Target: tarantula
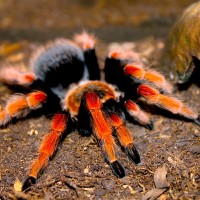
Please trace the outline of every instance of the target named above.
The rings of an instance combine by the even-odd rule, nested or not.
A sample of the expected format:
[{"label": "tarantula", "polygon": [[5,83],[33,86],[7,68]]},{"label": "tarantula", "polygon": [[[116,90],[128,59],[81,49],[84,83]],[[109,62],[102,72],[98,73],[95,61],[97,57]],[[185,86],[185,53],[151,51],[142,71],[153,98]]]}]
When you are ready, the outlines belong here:
[{"label": "tarantula", "polygon": [[124,52],[116,51],[110,52],[105,61],[105,81],[100,80],[100,71],[97,58],[95,52],[95,40],[93,36],[85,33],[75,36],[74,42],[63,39],[56,40],[39,49],[34,55],[29,64],[34,72],[20,72],[16,67],[4,67],[0,69],[0,81],[10,85],[17,85],[35,90],[25,95],[15,95],[9,99],[5,107],[0,113],[0,125],[2,126],[8,123],[11,119],[16,118],[25,117],[30,111],[38,109],[42,106],[47,105],[49,111],[54,106],[54,116],[52,120],[49,133],[45,136],[39,149],[39,155],[30,168],[29,174],[22,186],[22,190],[26,189],[36,182],[37,177],[41,171],[47,164],[49,159],[54,153],[57,145],[66,132],[71,132],[75,127],[81,135],[88,136],[93,132],[96,137],[114,174],[120,178],[125,177],[125,170],[122,164],[118,161],[115,148],[116,144],[113,134],[115,136],[122,148],[130,159],[137,164],[140,163],[140,156],[138,151],[134,145],[134,140],[132,134],[125,125],[127,116],[132,118],[139,123],[149,129],[153,129],[153,124],[148,114],[139,107],[134,101],[141,97],[145,99],[147,103],[155,105],[171,112],[182,116],[200,125],[200,118],[198,114],[171,95],[173,88],[160,73],[154,70],[146,68],[134,52]]}]

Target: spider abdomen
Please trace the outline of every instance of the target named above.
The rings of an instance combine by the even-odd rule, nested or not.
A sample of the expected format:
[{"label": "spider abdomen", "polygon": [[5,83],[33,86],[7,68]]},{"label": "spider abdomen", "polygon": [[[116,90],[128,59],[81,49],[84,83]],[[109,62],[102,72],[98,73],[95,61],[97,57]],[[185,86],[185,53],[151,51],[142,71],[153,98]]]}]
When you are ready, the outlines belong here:
[{"label": "spider abdomen", "polygon": [[82,50],[70,41],[64,39],[60,39],[51,43],[45,47],[38,50],[35,55],[31,62],[31,65],[33,69],[37,79],[43,82],[51,88],[57,88],[57,87],[65,89],[72,83],[80,81],[88,78],[88,73],[87,69],[85,65],[84,56]]}]

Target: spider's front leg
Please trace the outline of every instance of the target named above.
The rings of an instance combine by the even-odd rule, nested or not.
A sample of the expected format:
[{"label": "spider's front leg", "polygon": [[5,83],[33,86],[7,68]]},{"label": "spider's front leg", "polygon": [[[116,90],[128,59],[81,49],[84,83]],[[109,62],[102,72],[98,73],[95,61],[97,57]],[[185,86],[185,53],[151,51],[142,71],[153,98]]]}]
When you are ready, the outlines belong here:
[{"label": "spider's front leg", "polygon": [[126,126],[126,121],[125,114],[119,106],[117,102],[113,99],[108,99],[104,104],[103,109],[105,112],[109,117],[111,123],[115,130],[116,135],[120,144],[123,148],[126,153],[130,159],[131,160],[137,164],[140,163],[140,156],[135,146],[134,145],[134,140],[132,135]]},{"label": "spider's front leg", "polygon": [[117,159],[115,147],[116,146],[112,133],[113,132],[112,127],[109,122],[107,118],[102,110],[102,104],[97,94],[93,92],[89,92],[84,95],[85,100],[85,105],[88,111],[88,113],[90,117],[93,130],[94,133],[102,146],[103,150],[108,161],[115,175],[121,178],[125,176],[125,172],[124,168],[120,162]]},{"label": "spider's front leg", "polygon": [[17,118],[26,116],[31,110],[34,110],[40,108],[45,101],[46,101],[47,97],[46,93],[45,93],[41,91],[35,91],[37,92],[32,92],[26,95],[21,94],[12,96],[8,101],[5,107],[1,112],[0,110],[0,126],[7,124],[12,118]]},{"label": "spider's front leg", "polygon": [[33,163],[30,170],[29,175],[23,184],[22,189],[23,190],[27,189],[28,188],[33,184],[35,184],[37,178],[39,173],[48,163],[49,158],[53,155],[56,149],[57,145],[64,134],[65,133],[68,126],[67,126],[70,120],[70,116],[68,112],[66,113],[55,114],[55,115],[52,120],[51,125],[51,129],[49,133],[45,136],[39,148],[39,153],[38,157]]},{"label": "spider's front leg", "polygon": [[81,106],[85,107],[85,109],[79,107],[79,114],[85,112],[85,116],[89,116],[90,120],[83,126],[82,122],[80,125],[82,129],[92,128],[92,130],[100,142],[101,145],[112,170],[117,177],[121,178],[125,176],[125,170],[121,163],[118,160],[116,154],[116,148],[115,150],[116,145],[115,140],[112,133],[115,133],[121,146],[122,146],[129,158],[137,164],[140,162],[140,157],[138,152],[134,145],[134,141],[132,135],[126,127],[125,124],[125,116],[123,112],[115,100],[111,98],[107,100],[103,105],[97,93],[93,92],[88,92],[84,95]]}]

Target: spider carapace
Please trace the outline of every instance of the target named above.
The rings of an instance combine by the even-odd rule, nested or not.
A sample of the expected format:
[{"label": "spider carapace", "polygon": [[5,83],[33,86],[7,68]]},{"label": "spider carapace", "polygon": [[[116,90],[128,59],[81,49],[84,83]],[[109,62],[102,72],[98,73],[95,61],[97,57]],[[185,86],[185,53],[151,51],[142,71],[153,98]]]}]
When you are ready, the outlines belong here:
[{"label": "spider carapace", "polygon": [[139,107],[135,101],[139,97],[144,99],[147,103],[155,105],[168,111],[182,116],[200,125],[200,122],[198,114],[171,95],[173,89],[170,83],[168,83],[162,74],[154,70],[146,68],[138,58],[137,54],[131,51],[126,52],[116,51],[110,52],[105,62],[104,72],[105,74],[105,81],[100,80],[100,71],[97,58],[95,52],[95,36],[85,33],[76,35],[73,42],[64,39],[60,39],[50,43],[43,47],[39,48],[30,61],[30,66],[34,72],[22,72],[16,67],[2,67],[0,70],[0,81],[10,85],[17,85],[35,90],[25,95],[14,95],[7,103],[5,107],[0,113],[0,126],[7,124],[13,118],[18,118],[26,116],[31,110],[37,109],[49,102],[48,106],[53,107],[56,103],[60,105],[60,109],[56,111],[52,120],[50,130],[44,138],[40,146],[38,156],[31,166],[29,174],[22,187],[22,190],[29,188],[36,180],[40,172],[47,164],[49,159],[54,153],[57,145],[66,132],[71,130],[74,126],[80,134],[87,136],[93,133],[99,142],[106,159],[115,175],[120,178],[125,177],[125,170],[122,164],[118,161],[116,150],[116,139],[130,159],[137,164],[140,163],[140,156],[138,151],[134,145],[133,135],[126,126],[126,116],[130,117],[143,126],[149,129],[153,129],[153,124],[148,114]]}]

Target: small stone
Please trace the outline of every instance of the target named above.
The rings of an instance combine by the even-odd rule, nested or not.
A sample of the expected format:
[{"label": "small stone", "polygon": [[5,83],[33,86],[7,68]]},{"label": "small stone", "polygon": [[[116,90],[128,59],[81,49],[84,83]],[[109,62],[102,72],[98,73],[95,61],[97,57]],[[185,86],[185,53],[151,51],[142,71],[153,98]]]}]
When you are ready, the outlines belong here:
[{"label": "small stone", "polygon": [[103,182],[102,180],[102,185],[104,189],[109,190],[113,188],[115,184],[114,180],[104,180]]},{"label": "small stone", "polygon": [[101,197],[105,195],[106,195],[106,190],[102,189],[96,189],[95,192],[94,192],[96,196]]}]

